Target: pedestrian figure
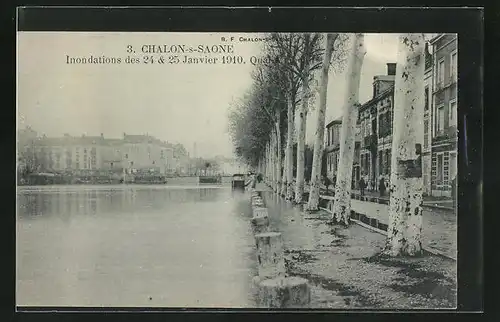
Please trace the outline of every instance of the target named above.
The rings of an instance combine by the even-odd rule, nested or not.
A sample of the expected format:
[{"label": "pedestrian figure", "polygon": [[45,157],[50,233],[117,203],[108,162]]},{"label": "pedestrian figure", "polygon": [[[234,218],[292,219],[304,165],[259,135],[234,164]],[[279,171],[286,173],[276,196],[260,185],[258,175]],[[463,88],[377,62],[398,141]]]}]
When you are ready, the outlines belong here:
[{"label": "pedestrian figure", "polygon": [[452,180],[452,185],[451,183],[452,189],[452,204],[454,209],[456,209],[457,201],[457,181],[456,174]]},{"label": "pedestrian figure", "polygon": [[364,196],[365,182],[363,178],[361,178],[359,182],[359,187],[361,195],[362,196]]},{"label": "pedestrian figure", "polygon": [[380,178],[380,179],[379,185],[380,197],[383,197],[385,195],[385,191],[386,187],[384,178]]},{"label": "pedestrian figure", "polygon": [[256,174],[254,172],[251,177],[252,182],[251,186],[253,190],[254,189],[256,188],[257,178]]},{"label": "pedestrian figure", "polygon": [[326,174],[323,178],[323,181],[326,188],[326,193],[328,196],[329,187],[331,184],[331,182],[327,175]]}]

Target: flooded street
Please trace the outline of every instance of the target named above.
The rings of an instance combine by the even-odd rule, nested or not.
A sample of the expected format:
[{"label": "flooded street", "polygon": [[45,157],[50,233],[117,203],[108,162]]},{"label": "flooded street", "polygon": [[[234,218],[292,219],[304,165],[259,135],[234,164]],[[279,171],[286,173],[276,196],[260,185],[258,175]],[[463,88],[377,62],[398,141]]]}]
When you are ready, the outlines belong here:
[{"label": "flooded street", "polygon": [[51,186],[18,188],[17,251],[17,306],[106,306],[205,307],[254,307],[250,289],[252,277],[256,275],[254,242],[249,222],[250,210],[247,196],[239,193],[233,194],[228,183],[218,186],[199,186],[195,183],[173,183],[166,185],[151,186],[131,185],[101,186]]}]

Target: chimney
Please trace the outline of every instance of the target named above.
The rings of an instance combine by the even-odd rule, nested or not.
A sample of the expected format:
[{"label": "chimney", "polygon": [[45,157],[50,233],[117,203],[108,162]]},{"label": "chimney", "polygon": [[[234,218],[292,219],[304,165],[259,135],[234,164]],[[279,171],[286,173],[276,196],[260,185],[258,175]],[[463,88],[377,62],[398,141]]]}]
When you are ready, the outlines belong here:
[{"label": "chimney", "polygon": [[396,63],[387,63],[387,75],[395,75],[396,73]]}]

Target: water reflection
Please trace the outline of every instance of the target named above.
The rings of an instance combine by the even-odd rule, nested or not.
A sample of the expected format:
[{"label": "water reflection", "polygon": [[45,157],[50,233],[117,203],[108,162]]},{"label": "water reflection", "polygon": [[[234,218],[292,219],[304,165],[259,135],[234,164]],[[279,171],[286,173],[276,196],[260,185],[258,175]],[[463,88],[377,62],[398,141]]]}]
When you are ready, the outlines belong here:
[{"label": "water reflection", "polygon": [[185,187],[154,186],[71,186],[24,188],[18,189],[18,229],[17,236],[18,272],[17,305],[91,306],[250,307],[254,306],[250,290],[252,277],[256,275],[253,237],[249,221],[251,214],[248,194],[232,193],[229,187]]},{"label": "water reflection", "polygon": [[166,187],[162,190],[155,187],[142,187],[138,188],[130,187],[112,187],[108,189],[83,187],[79,189],[69,189],[61,187],[60,189],[32,189],[20,190],[18,194],[18,216],[23,219],[36,216],[51,216],[64,217],[70,214],[79,215],[94,215],[105,212],[134,212],[146,209],[162,209],[170,204],[214,202],[219,199],[222,194],[228,194],[225,190],[218,187],[212,187],[177,189]]}]

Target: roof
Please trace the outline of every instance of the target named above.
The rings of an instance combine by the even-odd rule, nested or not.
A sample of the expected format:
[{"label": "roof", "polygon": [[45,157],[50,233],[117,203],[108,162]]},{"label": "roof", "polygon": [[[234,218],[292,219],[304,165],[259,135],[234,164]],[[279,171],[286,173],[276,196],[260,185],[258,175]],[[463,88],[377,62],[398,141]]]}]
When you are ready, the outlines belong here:
[{"label": "roof", "polygon": [[440,39],[446,35],[447,34],[440,34],[434,37],[430,40],[429,41],[430,44],[432,45]]},{"label": "roof", "polygon": [[341,124],[342,122],[342,116],[339,117],[329,122],[326,126],[326,128],[328,128],[334,125],[335,124]]},{"label": "roof", "polygon": [[394,85],[391,85],[389,88],[382,92],[377,95],[370,100],[366,102],[360,107],[360,111],[365,109],[373,103],[381,99],[394,92]]}]

